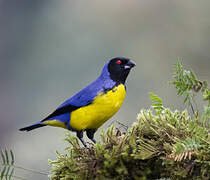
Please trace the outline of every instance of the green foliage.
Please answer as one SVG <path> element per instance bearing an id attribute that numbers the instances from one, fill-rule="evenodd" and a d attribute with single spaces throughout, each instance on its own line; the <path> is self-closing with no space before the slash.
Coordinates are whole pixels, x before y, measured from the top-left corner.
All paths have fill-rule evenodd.
<path id="1" fill-rule="evenodd" d="M 208 106 L 210 106 L 210 90 L 206 87 L 208 87 L 207 81 L 200 81 L 193 72 L 192 70 L 188 70 L 184 69 L 180 62 L 179 58 L 177 62 L 178 63 L 176 63 L 173 76 L 175 80 L 169 83 L 174 84 L 177 90 L 177 95 L 180 96 L 184 96 L 184 103 L 188 103 L 192 109 L 193 113 L 196 114 L 196 113 L 194 110 L 194 104 L 196 107 L 196 103 L 194 98 L 195 96 L 198 92 L 202 92 L 203 96 L 203 99 L 208 102 Z"/>
<path id="2" fill-rule="evenodd" d="M 13 168 L 14 162 L 14 155 L 11 149 L 10 151 L 9 151 L 5 149 L 4 151 L 0 151 L 1 156 L 2 160 L 1 164 L 2 166 L 2 168 L 0 168 L 1 172 L 0 170 L 0 180 L 6 179 L 4 180 L 10 180 L 12 177 L 14 173 L 14 166 Z"/>
<path id="3" fill-rule="evenodd" d="M 207 101 L 208 102 L 208 106 L 210 106 L 210 90 L 209 89 L 205 89 L 203 92 L 203 100 Z"/>
<path id="4" fill-rule="evenodd" d="M 149 95 L 150 93 L 150 98 L 152 102 L 152 108 L 155 110 L 157 115 L 159 115 L 163 113 L 164 108 L 163 103 L 161 98 L 154 94 L 155 93 L 150 92 Z"/>
<path id="5" fill-rule="evenodd" d="M 63 155 L 58 153 L 58 159 L 49 163 L 53 166 L 51 179 L 55 180 L 88 179 L 151 179 L 164 178 L 179 179 L 183 178 L 200 179 L 210 179 L 210 136 L 208 132 L 209 130 L 191 119 L 186 110 L 182 112 L 178 111 L 173 112 L 169 109 L 165 109 L 163 114 L 153 114 L 151 110 L 142 110 L 138 115 L 138 121 L 131 126 L 128 131 L 124 134 L 118 129 L 112 126 L 105 132 L 103 131 L 101 135 L 102 142 L 94 145 L 90 144 L 89 148 L 80 148 L 78 140 L 68 134 L 66 139 L 72 146 L 67 149 L 67 154 Z"/>
<path id="6" fill-rule="evenodd" d="M 94 145 L 90 144 L 88 148 L 80 147 L 78 139 L 67 134 L 66 141 L 71 145 L 66 149 L 67 153 L 63 155 L 57 152 L 58 157 L 57 160 L 51 161 L 52 169 L 50 177 L 52 180 L 91 179 L 101 180 L 106 179 L 122 180 L 139 179 L 190 179 L 194 180 L 201 179 L 205 180 L 210 179 L 210 125 L 209 127 L 210 111 L 209 101 L 210 99 L 209 90 L 205 81 L 199 81 L 193 72 L 184 70 L 179 61 L 176 66 L 174 78 L 176 79 L 173 83 L 177 89 L 179 96 L 184 95 L 184 103 L 188 102 L 193 110 L 194 101 L 194 97 L 197 92 L 202 92 L 204 101 L 208 101 L 208 106 L 205 106 L 203 113 L 198 116 L 194 113 L 195 116 L 191 117 L 186 110 L 182 111 L 177 110 L 173 111 L 163 106 L 162 98 L 150 92 L 150 98 L 152 101 L 152 109 L 145 110 L 141 110 L 137 117 L 137 121 L 129 128 L 124 133 L 113 125 L 101 133 L 101 142 Z"/>

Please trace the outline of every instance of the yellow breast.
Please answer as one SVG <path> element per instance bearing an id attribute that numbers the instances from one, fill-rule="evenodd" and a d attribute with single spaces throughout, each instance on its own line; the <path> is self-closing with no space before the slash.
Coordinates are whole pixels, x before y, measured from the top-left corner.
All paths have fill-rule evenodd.
<path id="1" fill-rule="evenodd" d="M 90 105 L 83 107 L 80 108 L 76 110 L 71 113 L 70 124 L 71 127 L 77 130 L 93 129 L 97 129 L 117 112 L 121 106 L 124 100 L 126 92 L 125 90 L 125 86 L 122 84 L 118 85 L 114 89 L 107 92 L 98 94 L 98 95 Z"/>

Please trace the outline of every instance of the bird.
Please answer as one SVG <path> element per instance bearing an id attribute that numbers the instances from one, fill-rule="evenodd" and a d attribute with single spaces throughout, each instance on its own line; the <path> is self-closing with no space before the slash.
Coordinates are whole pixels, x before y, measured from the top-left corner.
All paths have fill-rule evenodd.
<path id="1" fill-rule="evenodd" d="M 71 131 L 76 132 L 76 136 L 86 148 L 87 146 L 83 138 L 83 134 L 85 131 L 87 136 L 93 143 L 97 143 L 96 142 L 94 135 L 98 128 L 100 127 L 118 111 L 123 103 L 125 98 L 126 92 L 126 87 L 125 83 L 129 73 L 132 68 L 137 65 L 133 61 L 128 58 L 124 57 L 114 57 L 107 62 L 104 66 L 101 73 L 97 79 L 91 83 L 67 100 L 62 104 L 54 111 L 42 120 L 29 126 L 19 129 L 21 131 L 30 131 L 41 127 L 48 126 L 62 127 Z"/>

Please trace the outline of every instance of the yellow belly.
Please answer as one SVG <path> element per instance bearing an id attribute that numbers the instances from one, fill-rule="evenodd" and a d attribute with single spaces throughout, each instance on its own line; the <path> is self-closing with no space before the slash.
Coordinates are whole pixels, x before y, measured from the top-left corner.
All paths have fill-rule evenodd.
<path id="1" fill-rule="evenodd" d="M 74 129 L 78 130 L 93 129 L 97 129 L 110 118 L 117 112 L 123 103 L 126 94 L 125 87 L 122 83 L 113 89 L 104 94 L 105 93 L 101 93 L 94 99 L 93 103 L 87 106 L 79 108 L 71 113 L 70 122 L 70 126 Z"/>

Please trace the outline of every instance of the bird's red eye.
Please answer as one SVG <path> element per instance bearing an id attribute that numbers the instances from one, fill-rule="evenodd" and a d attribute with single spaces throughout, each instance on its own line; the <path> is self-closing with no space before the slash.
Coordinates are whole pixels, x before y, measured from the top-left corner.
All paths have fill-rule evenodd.
<path id="1" fill-rule="evenodd" d="M 121 64 L 122 62 L 123 61 L 119 60 L 115 62 L 118 64 Z"/>

